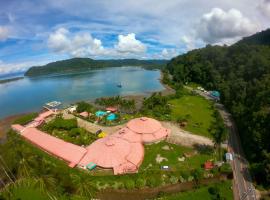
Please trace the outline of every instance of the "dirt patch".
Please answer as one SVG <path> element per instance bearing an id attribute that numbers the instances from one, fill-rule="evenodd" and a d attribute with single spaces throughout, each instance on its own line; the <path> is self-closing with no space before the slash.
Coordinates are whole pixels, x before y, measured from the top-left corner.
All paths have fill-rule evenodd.
<path id="1" fill-rule="evenodd" d="M 203 136 L 195 135 L 187 131 L 185 131 L 178 126 L 178 125 L 172 122 L 162 122 L 162 125 L 167 128 L 171 130 L 171 133 L 167 139 L 168 142 L 181 145 L 186 146 L 192 147 L 197 144 L 213 146 L 213 143 L 211 139 Z"/>
<path id="2" fill-rule="evenodd" d="M 0 143 L 2 140 L 2 142 L 6 139 L 6 135 L 7 133 L 10 129 L 12 123 L 17 119 L 26 114 L 22 114 L 18 115 L 10 116 L 0 120 Z"/>
<path id="3" fill-rule="evenodd" d="M 156 158 L 156 162 L 159 163 L 163 162 L 164 161 L 168 161 L 168 159 L 164 157 L 163 157 L 159 154 L 157 154 Z"/>

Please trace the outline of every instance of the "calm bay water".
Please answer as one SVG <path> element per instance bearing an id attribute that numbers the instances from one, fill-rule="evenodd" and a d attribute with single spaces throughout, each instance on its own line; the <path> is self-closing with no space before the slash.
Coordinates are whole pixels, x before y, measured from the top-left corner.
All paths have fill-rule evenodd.
<path id="1" fill-rule="evenodd" d="M 105 96 L 145 94 L 145 93 L 157 91 L 164 89 L 158 80 L 160 77 L 160 71 L 154 70 L 148 70 L 138 67 L 116 67 L 112 68 L 109 68 L 91 71 L 87 73 L 73 74 L 49 77 L 30 78 L 26 78 L 17 81 L 0 84 L 0 119 L 12 115 L 34 111 L 39 111 L 45 103 L 56 100 L 61 102 L 65 105 L 74 102 L 82 100 L 89 100 Z M 118 83 L 122 83 L 122 88 L 117 87 Z"/>

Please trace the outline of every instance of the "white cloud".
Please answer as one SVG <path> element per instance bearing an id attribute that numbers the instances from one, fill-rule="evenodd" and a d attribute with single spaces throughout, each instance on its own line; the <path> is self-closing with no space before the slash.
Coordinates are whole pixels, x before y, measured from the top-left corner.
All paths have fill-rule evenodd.
<path id="1" fill-rule="evenodd" d="M 100 57 L 104 56 L 115 57 L 121 57 L 121 58 L 125 57 L 136 56 L 145 53 L 146 47 L 141 41 L 137 40 L 134 33 L 127 34 L 126 36 L 122 35 L 119 35 L 117 44 L 115 44 L 114 48 L 104 48 L 101 40 L 94 38 L 90 34 L 86 32 L 72 33 L 68 30 L 64 28 L 59 28 L 54 32 L 49 35 L 48 42 L 48 47 L 54 51 L 54 52 L 59 53 L 67 54 L 73 57 Z"/>
<path id="2" fill-rule="evenodd" d="M 239 10 L 235 9 L 231 9 L 227 12 L 219 8 L 214 8 L 208 13 L 204 14 L 201 18 L 196 30 L 197 30 L 197 37 L 202 39 L 205 43 L 214 43 L 233 42 L 241 37 L 249 35 L 257 31 L 258 27 L 247 18 L 243 16 Z"/>
<path id="3" fill-rule="evenodd" d="M 27 63 L 4 63 L 4 62 L 0 60 L 0 75 L 10 74 L 13 73 L 22 72 L 26 71 L 27 67 L 28 69 L 29 67 Z"/>
<path id="4" fill-rule="evenodd" d="M 263 0 L 263 2 L 262 0 L 258 6 L 259 10 L 261 11 L 264 16 L 265 14 L 265 16 L 270 18 L 270 0 Z"/>
<path id="5" fill-rule="evenodd" d="M 170 59 L 178 55 L 178 51 L 177 53 L 176 49 L 166 49 L 166 48 L 161 51 L 161 56 L 158 58 L 163 59 Z"/>
<path id="6" fill-rule="evenodd" d="M 89 33 L 77 33 L 73 36 L 68 30 L 63 28 L 58 28 L 55 32 L 50 34 L 48 40 L 48 47 L 54 51 L 58 53 L 66 53 L 72 56 L 77 57 L 84 57 L 100 55 L 105 54 L 105 51 L 101 41 L 97 39 L 92 37 Z"/>
<path id="7" fill-rule="evenodd" d="M 9 32 L 7 27 L 1 26 L 0 27 L 0 41 L 4 41 L 8 38 Z"/>
<path id="8" fill-rule="evenodd" d="M 144 53 L 146 50 L 147 49 L 145 44 L 144 44 L 140 41 L 136 39 L 136 35 L 133 33 L 131 33 L 126 35 L 119 35 L 118 38 L 118 44 L 115 45 L 115 48 L 118 52 L 123 53 Z"/>
<path id="9" fill-rule="evenodd" d="M 28 69 L 33 66 L 39 66 L 44 65 L 50 62 L 53 62 L 59 60 L 59 57 L 55 57 L 54 55 L 48 55 L 44 56 L 38 56 L 38 57 L 26 60 L 23 60 L 15 62 L 5 62 L 1 60 L 0 61 L 0 76 L 3 75 L 8 75 L 8 74 L 24 72 Z M 61 58 L 64 59 L 65 57 Z"/>
<path id="10" fill-rule="evenodd" d="M 195 39 L 192 37 L 184 35 L 184 36 L 181 37 L 181 42 L 183 42 L 185 46 L 188 51 L 196 48 L 195 43 L 194 44 Z"/>

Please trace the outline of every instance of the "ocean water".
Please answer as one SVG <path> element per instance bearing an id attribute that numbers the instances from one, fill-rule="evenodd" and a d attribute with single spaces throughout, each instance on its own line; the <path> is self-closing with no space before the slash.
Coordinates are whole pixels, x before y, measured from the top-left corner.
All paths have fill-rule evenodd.
<path id="1" fill-rule="evenodd" d="M 69 74 L 34 78 L 26 78 L 19 80 L 2 84 L 0 84 L 0 119 L 12 115 L 41 110 L 44 104 L 51 101 L 59 101 L 66 105 L 82 100 L 92 100 L 99 97 L 121 95 L 119 96 L 144 94 L 164 89 L 162 85 L 159 81 L 160 75 L 160 71 L 156 70 L 147 70 L 140 67 L 115 67 L 113 68 L 108 68 L 82 73 Z M 122 88 L 116 87 L 120 83 L 122 84 Z"/>

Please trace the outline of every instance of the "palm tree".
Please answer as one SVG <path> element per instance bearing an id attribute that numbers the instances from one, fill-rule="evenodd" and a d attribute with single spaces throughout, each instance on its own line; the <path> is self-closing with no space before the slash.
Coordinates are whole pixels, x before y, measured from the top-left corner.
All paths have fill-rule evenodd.
<path id="1" fill-rule="evenodd" d="M 218 157 L 220 161 L 221 159 L 221 146 L 222 142 L 224 142 L 226 138 L 226 133 L 227 133 L 226 129 L 223 124 L 224 123 L 220 123 L 216 122 L 217 123 L 213 123 L 210 128 L 210 132 L 212 136 L 214 144 L 215 149 L 219 150 L 218 151 Z"/>
<path id="2" fill-rule="evenodd" d="M 91 181 L 85 177 L 73 174 L 71 174 L 72 183 L 73 183 L 76 188 L 76 194 L 80 196 L 87 197 L 89 199 L 91 199 L 93 195 L 92 194 L 93 189 L 93 185 Z"/>

